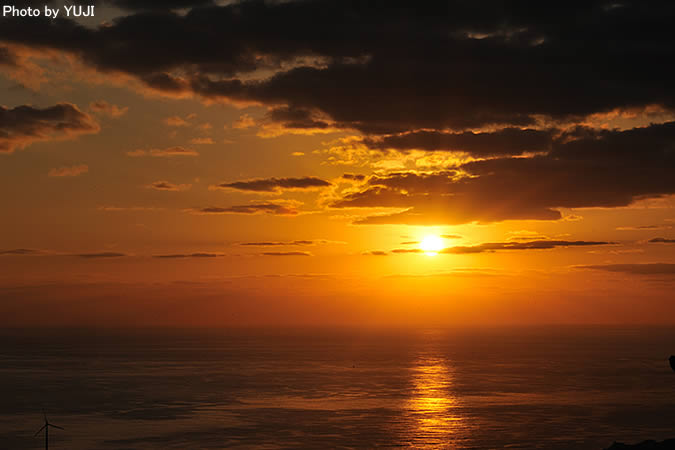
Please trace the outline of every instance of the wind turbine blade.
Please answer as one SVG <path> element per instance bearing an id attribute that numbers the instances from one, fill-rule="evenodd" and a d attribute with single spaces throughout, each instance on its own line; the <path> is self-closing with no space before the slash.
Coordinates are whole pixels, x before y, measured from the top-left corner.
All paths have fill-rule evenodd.
<path id="1" fill-rule="evenodd" d="M 50 424 L 48 425 L 51 426 L 51 427 L 63 430 L 65 430 L 65 429 L 59 426 L 54 425 Z"/>
<path id="2" fill-rule="evenodd" d="M 43 430 L 47 427 L 46 423 L 40 430 L 35 433 L 34 437 L 38 435 Z"/>
<path id="3" fill-rule="evenodd" d="M 48 422 L 46 414 L 47 413 L 43 411 L 43 414 L 45 423 L 46 423 Z"/>

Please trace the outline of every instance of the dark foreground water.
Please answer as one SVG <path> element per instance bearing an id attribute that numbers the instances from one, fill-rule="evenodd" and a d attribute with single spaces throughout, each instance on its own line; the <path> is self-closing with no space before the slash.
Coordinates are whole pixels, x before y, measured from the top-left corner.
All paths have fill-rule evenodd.
<path id="1" fill-rule="evenodd" d="M 675 328 L 552 327 L 547 328 L 409 332 L 341 330 L 267 331 L 166 331 L 47 332 L 0 331 L 0 449 L 31 449 L 45 446 L 42 438 L 32 436 L 41 426 L 43 408 L 52 422 L 67 429 L 50 432 L 50 449 L 138 449 L 254 447 L 259 448 L 411 446 L 463 448 L 605 448 L 615 440 L 628 442 L 675 437 L 675 375 L 668 366 L 667 357 L 675 351 Z"/>

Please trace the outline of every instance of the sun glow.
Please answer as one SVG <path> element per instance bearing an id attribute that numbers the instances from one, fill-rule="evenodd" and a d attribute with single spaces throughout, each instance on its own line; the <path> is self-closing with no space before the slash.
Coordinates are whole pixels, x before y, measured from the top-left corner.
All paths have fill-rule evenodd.
<path id="1" fill-rule="evenodd" d="M 436 235 L 428 235 L 423 238 L 420 244 L 420 249 L 424 251 L 426 255 L 433 256 L 437 255 L 439 251 L 443 249 L 444 245 L 442 238 Z"/>

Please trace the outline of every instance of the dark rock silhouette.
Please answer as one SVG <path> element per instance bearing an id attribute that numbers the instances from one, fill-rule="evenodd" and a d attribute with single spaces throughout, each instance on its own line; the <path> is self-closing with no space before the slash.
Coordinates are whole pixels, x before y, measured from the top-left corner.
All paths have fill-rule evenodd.
<path id="1" fill-rule="evenodd" d="M 668 439 L 660 442 L 653 440 L 647 440 L 637 444 L 627 444 L 615 442 L 605 450 L 627 450 L 631 449 L 644 450 L 656 450 L 675 449 L 675 439 Z M 671 355 L 669 358 L 669 364 L 673 371 L 675 371 L 675 355 Z"/>
<path id="2" fill-rule="evenodd" d="M 668 439 L 663 441 L 659 442 L 652 440 L 647 440 L 637 444 L 627 444 L 614 442 L 611 446 L 605 450 L 658 450 L 675 449 L 675 439 Z M 671 365 L 673 364 L 673 360 L 675 357 L 671 356 Z"/>

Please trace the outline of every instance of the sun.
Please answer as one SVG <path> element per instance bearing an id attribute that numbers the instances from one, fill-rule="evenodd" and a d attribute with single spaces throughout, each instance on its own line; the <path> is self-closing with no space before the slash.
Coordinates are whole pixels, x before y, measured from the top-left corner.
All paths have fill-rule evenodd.
<path id="1" fill-rule="evenodd" d="M 444 248 L 443 239 L 436 235 L 426 235 L 420 243 L 420 249 L 424 251 L 426 255 L 435 256 L 438 252 Z"/>

